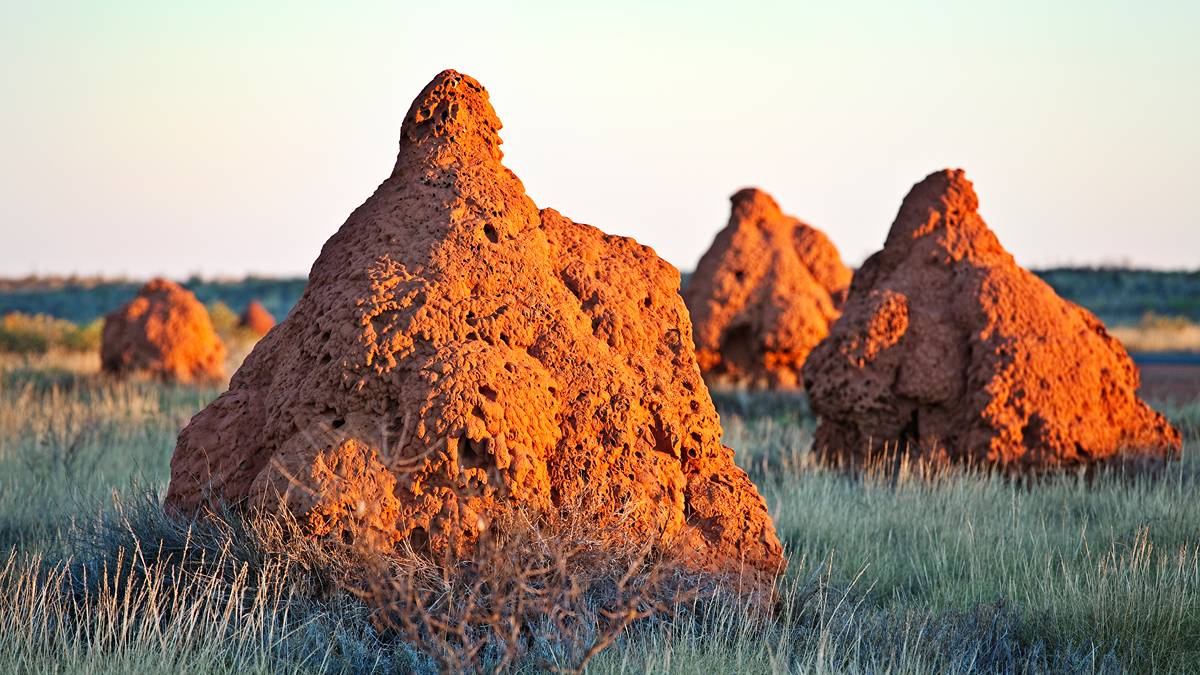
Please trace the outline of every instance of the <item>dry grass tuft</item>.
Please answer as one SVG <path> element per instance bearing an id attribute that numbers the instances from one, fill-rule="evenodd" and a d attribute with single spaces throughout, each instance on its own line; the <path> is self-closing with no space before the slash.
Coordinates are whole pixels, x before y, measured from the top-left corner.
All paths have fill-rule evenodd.
<path id="1" fill-rule="evenodd" d="M 1109 329 L 1110 334 L 1120 340 L 1127 350 L 1133 352 L 1193 352 L 1200 351 L 1200 326 L 1185 317 L 1174 317 L 1161 315 L 1151 312 L 1144 315 L 1140 323 L 1133 326 L 1114 326 Z"/>
<path id="2" fill-rule="evenodd" d="M 382 630 L 394 633 L 432 658 L 443 672 L 501 672 L 527 660 L 532 651 L 540 651 L 537 667 L 554 672 L 577 673 L 636 621 L 670 617 L 674 608 L 696 598 L 702 588 L 715 589 L 716 580 L 688 572 L 680 559 L 650 542 L 638 544 L 617 526 L 596 524 L 585 509 L 570 509 L 559 514 L 537 515 L 524 511 L 509 512 L 491 524 L 467 560 L 433 560 L 406 548 L 394 555 L 375 556 L 373 569 L 354 593 L 375 610 L 374 620 Z"/>

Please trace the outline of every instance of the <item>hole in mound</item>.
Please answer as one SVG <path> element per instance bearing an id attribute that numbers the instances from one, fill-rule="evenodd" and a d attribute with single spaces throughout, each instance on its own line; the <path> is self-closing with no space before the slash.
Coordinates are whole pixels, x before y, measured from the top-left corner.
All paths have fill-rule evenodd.
<path id="1" fill-rule="evenodd" d="M 1037 451 L 1043 444 L 1043 436 L 1045 429 L 1044 421 L 1040 415 L 1035 413 L 1028 418 L 1021 431 L 1023 445 L 1030 451 Z"/>
<path id="2" fill-rule="evenodd" d="M 750 324 L 739 324 L 728 329 L 722 337 L 721 342 L 720 353 L 726 363 L 726 370 L 753 370 L 755 363 L 757 351 L 754 341 L 754 332 Z"/>
<path id="3" fill-rule="evenodd" d="M 478 391 L 491 401 L 496 401 L 498 397 L 498 392 L 494 389 L 487 385 L 481 385 Z"/>
<path id="4" fill-rule="evenodd" d="M 485 235 L 491 243 L 498 243 L 499 237 L 497 230 L 491 223 L 485 223 L 483 230 Z"/>
<path id="5" fill-rule="evenodd" d="M 429 540 L 427 530 L 423 527 L 418 526 L 413 528 L 409 534 L 409 540 L 413 548 L 419 551 L 427 549 Z"/>
<path id="6" fill-rule="evenodd" d="M 338 429 L 345 425 L 345 418 L 337 418 L 332 421 L 331 425 L 333 429 Z"/>
<path id="7" fill-rule="evenodd" d="M 650 427 L 650 433 L 654 446 L 654 450 L 671 456 L 675 455 L 669 435 L 664 428 L 661 420 L 656 417 L 654 425 Z"/>
<path id="8" fill-rule="evenodd" d="M 489 439 L 483 439 L 479 441 L 474 441 L 469 438 L 464 437 L 459 439 L 458 448 L 458 462 L 460 469 L 475 468 L 483 468 L 487 465 Z"/>

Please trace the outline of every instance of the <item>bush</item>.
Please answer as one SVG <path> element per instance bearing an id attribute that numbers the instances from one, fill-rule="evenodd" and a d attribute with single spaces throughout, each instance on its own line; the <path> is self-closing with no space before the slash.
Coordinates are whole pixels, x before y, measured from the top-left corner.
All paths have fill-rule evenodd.
<path id="1" fill-rule="evenodd" d="M 239 328 L 239 316 L 225 303 L 219 300 L 209 303 L 206 308 L 213 326 L 215 330 L 223 339 L 236 333 Z"/>
<path id="2" fill-rule="evenodd" d="M 11 312 L 0 319 L 0 351 L 23 354 L 43 354 L 55 347 L 69 351 L 85 352 L 98 349 L 103 325 L 103 319 L 94 320 L 86 326 L 80 327 L 69 321 L 40 314 L 34 315 Z"/>

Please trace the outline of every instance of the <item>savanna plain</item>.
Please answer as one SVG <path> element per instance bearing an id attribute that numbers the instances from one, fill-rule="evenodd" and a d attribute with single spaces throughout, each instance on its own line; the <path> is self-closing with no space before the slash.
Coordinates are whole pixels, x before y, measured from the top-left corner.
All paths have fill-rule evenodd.
<path id="1" fill-rule="evenodd" d="M 546 613 L 544 587 L 499 591 L 502 579 L 469 585 L 411 570 L 426 563 L 410 555 L 408 579 L 425 579 L 427 592 L 405 594 L 399 610 L 422 614 L 418 625 L 388 617 L 377 587 L 355 577 L 352 553 L 296 534 L 296 524 L 277 517 L 224 513 L 193 521 L 171 518 L 161 508 L 175 436 L 188 419 L 224 389 L 103 378 L 87 324 L 96 311 L 56 312 L 77 322 L 33 316 L 35 302 L 95 296 L 97 291 L 8 290 L 9 304 L 31 314 L 5 320 L 0 358 L 0 672 L 163 673 L 410 672 L 501 667 L 519 672 L 569 671 L 585 664 L 587 672 L 1040 673 L 1194 672 L 1200 669 L 1200 470 L 1192 450 L 1200 433 L 1200 400 L 1177 394 L 1145 395 L 1186 436 L 1182 460 L 1151 471 L 1113 468 L 1018 479 L 971 467 L 934 469 L 899 459 L 853 474 L 822 466 L 809 453 L 815 422 L 802 395 L 713 391 L 727 443 L 765 496 L 790 563 L 768 607 L 731 593 L 675 595 L 666 603 L 633 592 L 646 573 L 593 566 L 597 571 Z M 1098 288 L 1092 308 L 1126 331 L 1121 339 L 1188 350 L 1193 323 L 1140 317 L 1144 309 L 1187 316 L 1188 312 L 1138 302 L 1131 283 L 1123 294 L 1105 291 L 1106 276 L 1061 273 L 1055 285 L 1066 296 Z M 476 561 L 478 576 L 529 573 L 531 554 L 550 566 L 562 559 L 563 546 L 534 523 L 520 543 L 526 557 Z M 249 349 L 249 337 L 237 335 L 229 308 L 197 288 L 231 348 L 232 365 Z M 524 602 L 528 612 L 490 606 L 500 596 Z M 461 602 L 474 603 L 478 625 L 461 612 Z"/>

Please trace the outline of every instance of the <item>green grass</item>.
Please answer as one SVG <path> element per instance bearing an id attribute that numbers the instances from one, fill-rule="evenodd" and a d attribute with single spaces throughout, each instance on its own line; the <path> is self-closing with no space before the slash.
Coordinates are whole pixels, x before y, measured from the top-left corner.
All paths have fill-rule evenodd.
<path id="1" fill-rule="evenodd" d="M 681 606 L 672 620 L 641 621 L 590 664 L 589 672 L 908 672 L 1189 672 L 1200 665 L 1200 466 L 1190 453 L 1160 475 L 1061 475 L 1030 484 L 959 469 L 932 476 L 845 475 L 816 466 L 807 450 L 814 422 L 802 401 L 790 396 L 717 396 L 728 442 L 766 497 L 791 561 L 776 614 L 763 614 L 727 596 Z M 432 667 L 428 658 L 369 621 L 370 607 L 330 579 L 345 561 L 269 522 L 228 520 L 190 528 L 163 515 L 157 504 L 169 476 L 169 458 L 178 428 L 219 391 L 136 381 L 116 382 L 92 374 L 94 357 L 55 355 L 0 359 L 0 672 L 404 672 Z M 527 671 L 572 660 L 571 646 L 541 631 L 520 667 Z M 1200 423 L 1200 405 L 1166 411 L 1194 443 Z"/>

